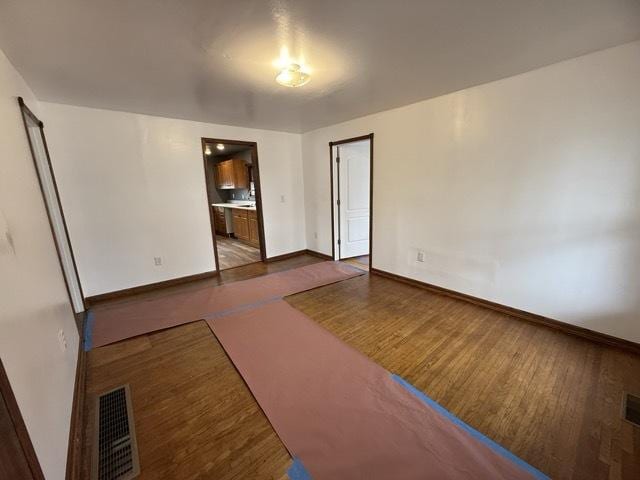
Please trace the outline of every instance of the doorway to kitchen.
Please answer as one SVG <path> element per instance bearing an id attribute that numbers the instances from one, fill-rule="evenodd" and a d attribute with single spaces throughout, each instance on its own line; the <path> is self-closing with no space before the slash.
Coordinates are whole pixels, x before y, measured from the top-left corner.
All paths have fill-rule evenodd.
<path id="1" fill-rule="evenodd" d="M 372 199 L 373 165 L 373 133 L 365 136 L 330 142 L 331 202 L 332 210 L 332 253 L 334 260 L 346 260 L 360 266 L 371 267 L 372 241 Z"/>
<path id="2" fill-rule="evenodd" d="M 224 270 L 266 260 L 262 205 L 259 170 L 257 143 L 244 141 L 207 138 L 201 139 L 208 204 L 213 242 L 213 247 L 217 270 Z"/>

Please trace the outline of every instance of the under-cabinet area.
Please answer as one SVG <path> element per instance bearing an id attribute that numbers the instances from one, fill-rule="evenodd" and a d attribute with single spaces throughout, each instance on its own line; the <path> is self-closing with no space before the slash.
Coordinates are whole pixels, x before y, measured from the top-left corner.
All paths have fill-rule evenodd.
<path id="1" fill-rule="evenodd" d="M 260 249 L 259 231 L 257 213 L 257 209 L 255 205 L 247 206 L 230 203 L 212 204 L 214 216 L 215 231 L 217 235 L 229 236 L 242 241 L 256 248 Z"/>
<path id="2" fill-rule="evenodd" d="M 249 144 L 238 144 L 203 141 L 209 205 L 211 211 L 212 229 L 215 235 L 215 246 L 219 269 L 223 270 L 262 260 L 259 209 L 256 196 L 257 166 L 254 162 L 256 146 Z"/>

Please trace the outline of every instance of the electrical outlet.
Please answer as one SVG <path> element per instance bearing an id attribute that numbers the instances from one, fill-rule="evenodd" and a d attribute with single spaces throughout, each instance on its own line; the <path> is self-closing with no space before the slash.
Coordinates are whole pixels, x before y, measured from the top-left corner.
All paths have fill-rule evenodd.
<path id="1" fill-rule="evenodd" d="M 417 256 L 417 261 L 420 262 L 424 262 L 425 260 L 425 255 L 423 251 L 418 251 Z"/>
<path id="2" fill-rule="evenodd" d="M 285 195 L 281 195 L 280 198 L 281 203 L 285 203 Z"/>
<path id="3" fill-rule="evenodd" d="M 157 266 L 161 266 L 162 264 L 162 257 L 154 257 L 154 265 Z"/>
<path id="4" fill-rule="evenodd" d="M 314 239 L 316 239 L 317 241 L 318 237 L 318 233 L 316 232 L 314 232 Z"/>
<path id="5" fill-rule="evenodd" d="M 60 348 L 63 353 L 67 350 L 67 344 L 65 335 L 63 329 L 58 330 L 58 339 Z"/>

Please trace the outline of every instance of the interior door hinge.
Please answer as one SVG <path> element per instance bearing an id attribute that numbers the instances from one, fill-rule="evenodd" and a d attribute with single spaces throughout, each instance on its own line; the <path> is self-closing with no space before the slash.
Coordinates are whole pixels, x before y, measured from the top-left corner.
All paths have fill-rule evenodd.
<path id="1" fill-rule="evenodd" d="M 338 198 L 337 202 L 338 207 L 341 203 L 339 199 Z"/>
<path id="2" fill-rule="evenodd" d="M 336 157 L 336 163 L 340 163 L 340 157 Z"/>
<path id="3" fill-rule="evenodd" d="M 339 238 L 337 241 L 338 246 L 339 245 L 341 244 L 341 240 Z"/>

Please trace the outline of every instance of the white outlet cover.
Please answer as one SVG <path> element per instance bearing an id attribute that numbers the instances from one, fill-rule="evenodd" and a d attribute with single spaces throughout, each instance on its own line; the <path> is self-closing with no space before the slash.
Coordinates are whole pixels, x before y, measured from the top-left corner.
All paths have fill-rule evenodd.
<path id="1" fill-rule="evenodd" d="M 417 261 L 420 262 L 424 262 L 425 260 L 425 256 L 424 252 L 420 251 L 419 251 L 417 255 Z"/>

